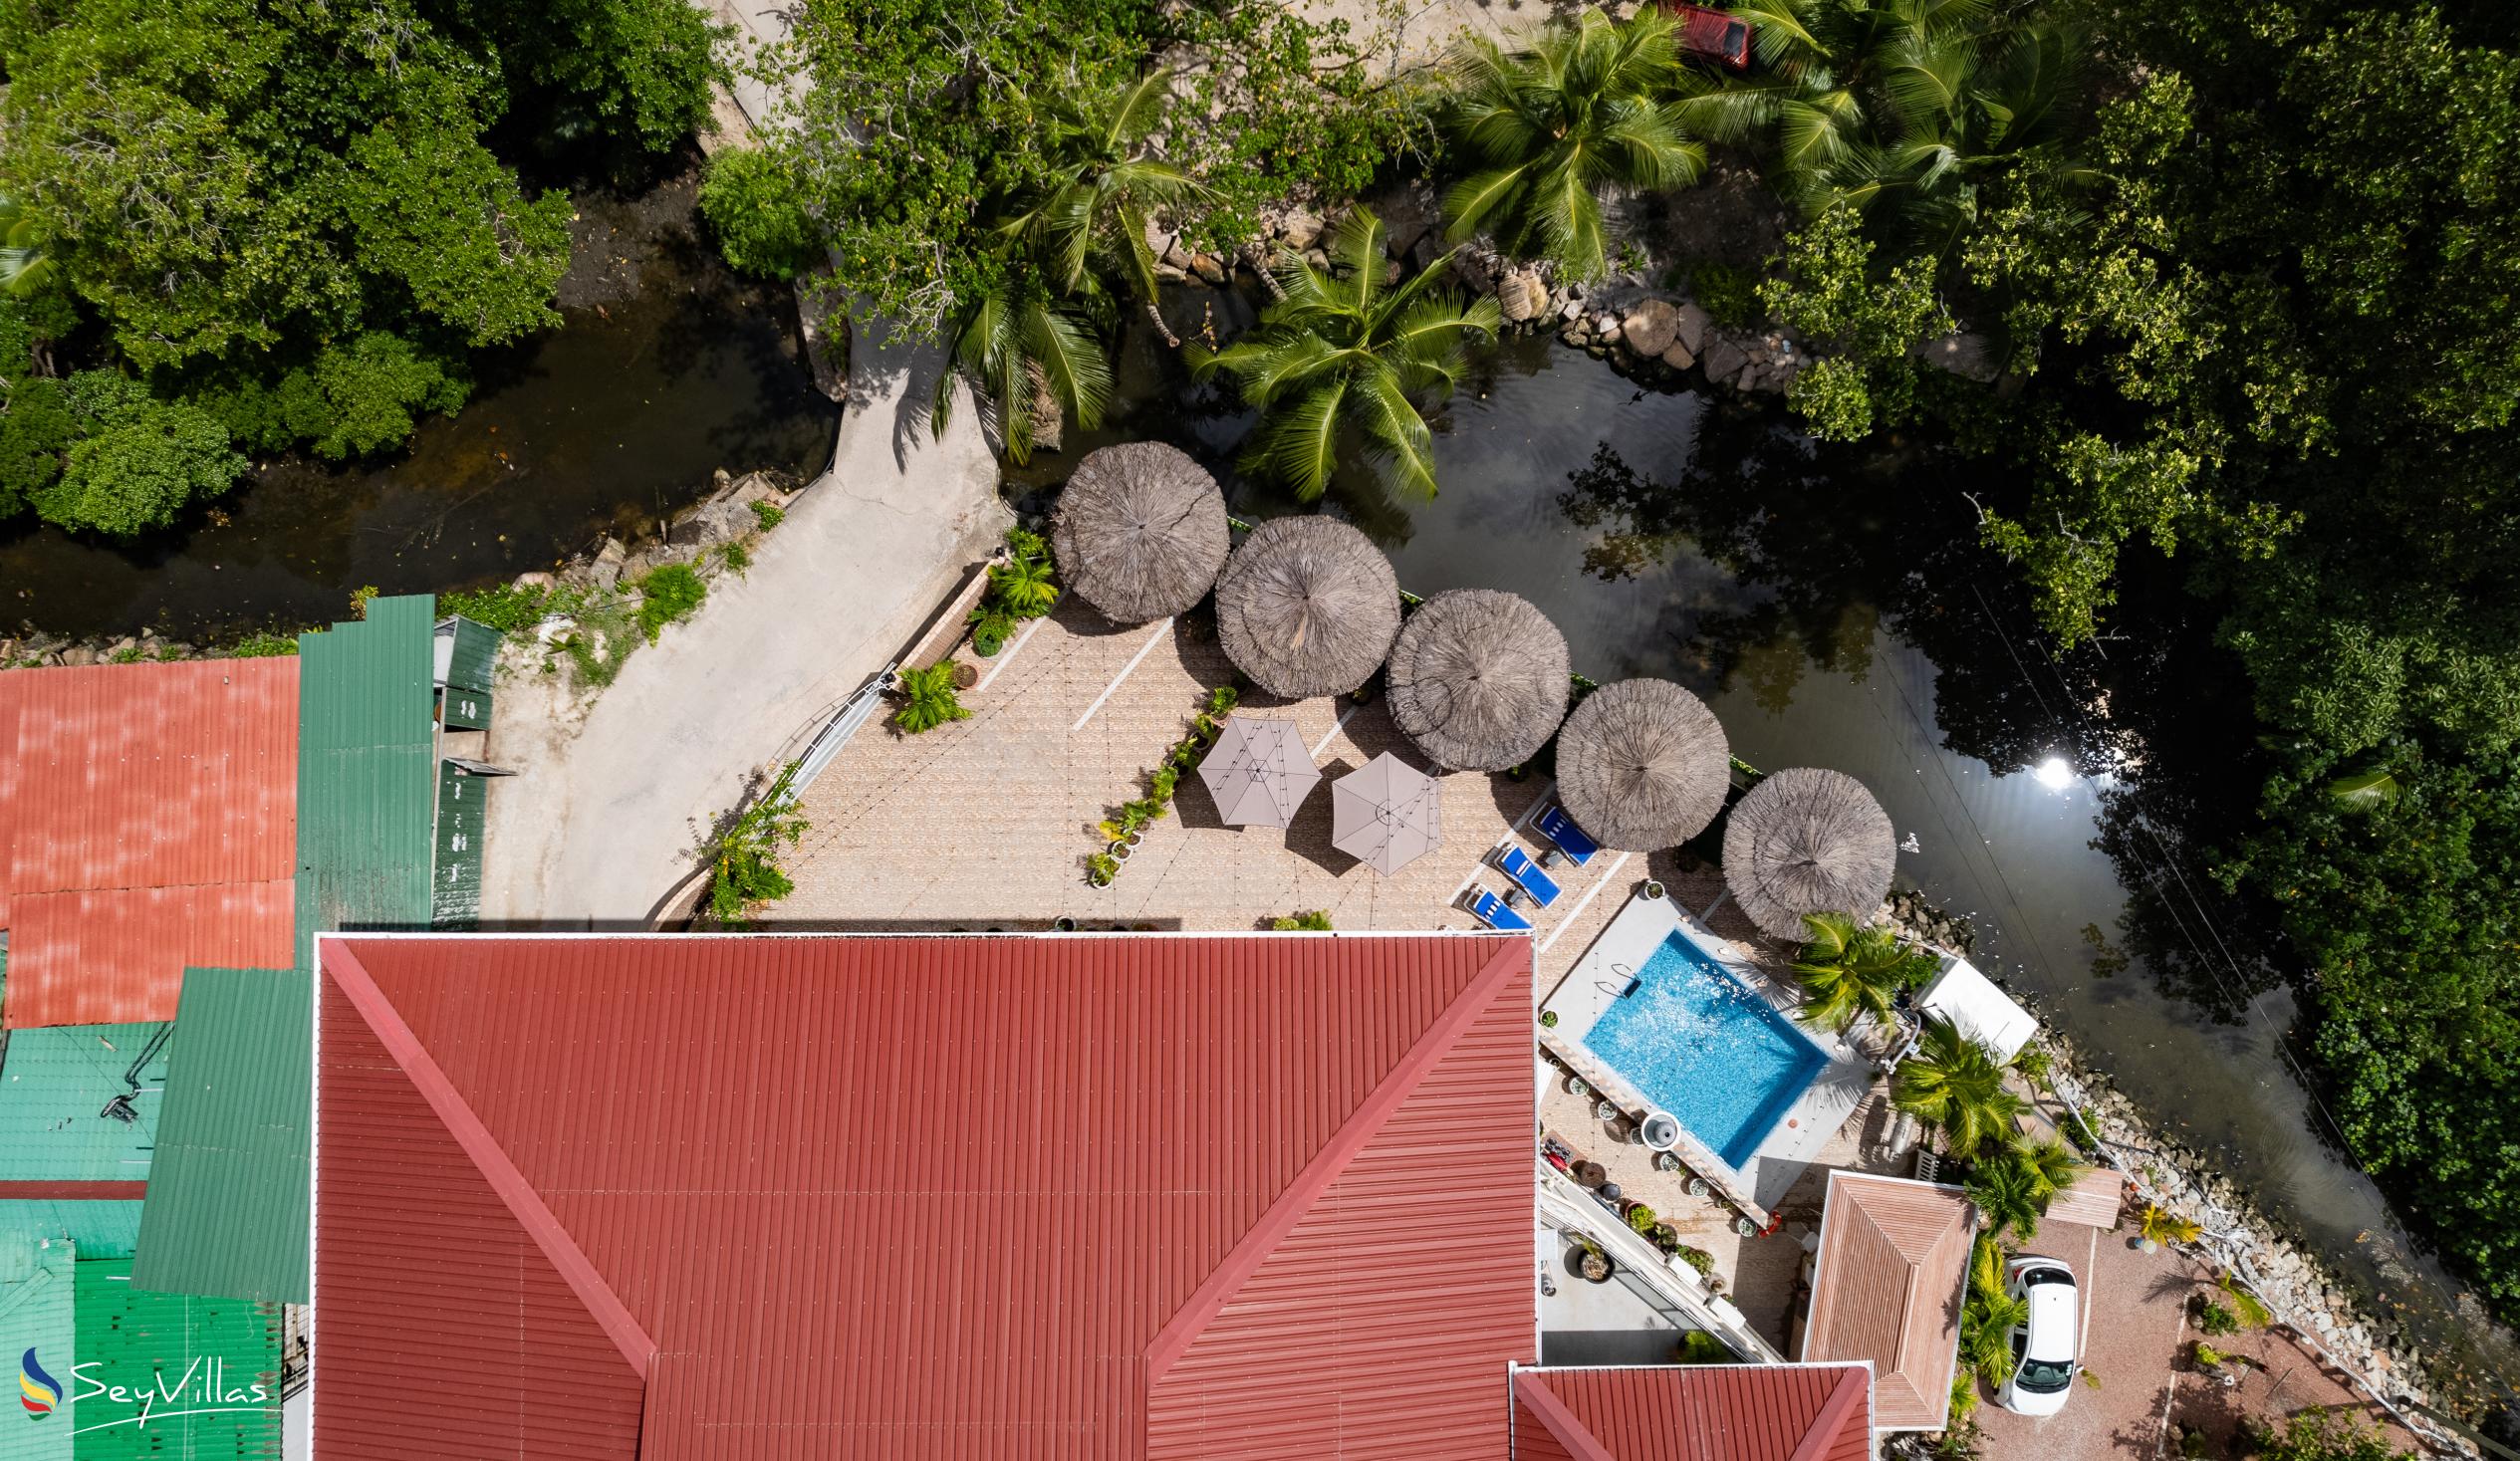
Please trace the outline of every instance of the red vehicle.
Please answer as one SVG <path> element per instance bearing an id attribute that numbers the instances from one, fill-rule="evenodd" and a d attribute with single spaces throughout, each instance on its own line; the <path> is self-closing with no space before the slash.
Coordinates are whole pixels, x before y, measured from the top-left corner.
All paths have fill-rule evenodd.
<path id="1" fill-rule="evenodd" d="M 1682 3 L 1666 3 L 1663 8 L 1676 20 L 1679 44 L 1686 53 L 1712 60 L 1736 72 L 1747 71 L 1751 57 L 1752 29 L 1748 22 L 1718 10 Z"/>

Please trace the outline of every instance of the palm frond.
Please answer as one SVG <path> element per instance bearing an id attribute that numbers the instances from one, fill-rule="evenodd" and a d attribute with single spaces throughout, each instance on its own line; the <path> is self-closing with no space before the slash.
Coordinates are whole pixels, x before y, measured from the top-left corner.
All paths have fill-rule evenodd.
<path id="1" fill-rule="evenodd" d="M 1169 72 L 1154 70 L 1114 95 L 1103 109 L 1101 144 L 1108 150 L 1118 150 L 1143 136 L 1151 130 L 1171 77 Z"/>
<path id="2" fill-rule="evenodd" d="M 1109 364 L 1099 344 L 1077 320 L 1043 302 L 1035 302 L 1024 319 L 1023 349 L 1076 425 L 1087 430 L 1099 425 L 1114 387 Z"/>
<path id="3" fill-rule="evenodd" d="M 1387 472 L 1395 484 L 1428 498 L 1437 491 L 1431 453 L 1431 432 L 1393 373 L 1386 367 L 1361 370 L 1354 378 L 1345 406 L 1367 437 L 1379 447 Z"/>
<path id="4" fill-rule="evenodd" d="M 1307 501 L 1320 497 L 1337 467 L 1336 445 L 1341 417 L 1351 383 L 1343 376 L 1332 376 L 1264 418 L 1243 458 L 1246 468 L 1274 480 Z"/>
<path id="5" fill-rule="evenodd" d="M 1480 171 L 1462 179 L 1447 190 L 1443 206 L 1448 221 L 1445 238 L 1456 243 L 1478 232 L 1500 213 L 1508 212 L 1518 190 L 1526 184 L 1528 169 L 1528 164 Z"/>

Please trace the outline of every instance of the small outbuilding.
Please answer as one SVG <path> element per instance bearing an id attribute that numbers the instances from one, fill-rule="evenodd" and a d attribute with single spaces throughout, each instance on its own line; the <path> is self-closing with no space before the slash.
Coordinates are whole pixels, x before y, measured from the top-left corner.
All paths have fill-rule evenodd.
<path id="1" fill-rule="evenodd" d="M 1943 955 L 1941 970 L 1917 993 L 1916 1006 L 1920 1016 L 1947 1019 L 1962 1034 L 1989 1051 L 2000 1064 L 2009 1064 L 2037 1031 L 2038 1021 L 1966 960 L 1954 955 Z"/>

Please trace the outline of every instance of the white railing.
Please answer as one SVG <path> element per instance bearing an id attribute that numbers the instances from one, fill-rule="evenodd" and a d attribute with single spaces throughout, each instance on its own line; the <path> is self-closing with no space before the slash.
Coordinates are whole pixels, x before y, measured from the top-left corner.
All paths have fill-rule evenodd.
<path id="1" fill-rule="evenodd" d="M 1784 1363 L 1786 1358 L 1752 1329 L 1736 1307 L 1709 1290 L 1693 1268 L 1675 1267 L 1672 1260 L 1544 1160 L 1539 1165 L 1541 1213 L 1553 1228 L 1583 1237 L 1614 1259 L 1618 1275 L 1631 1277 L 1648 1293 L 1639 1296 L 1656 1309 L 1666 1311 L 1691 1328 L 1713 1334 L 1747 1362 Z"/>

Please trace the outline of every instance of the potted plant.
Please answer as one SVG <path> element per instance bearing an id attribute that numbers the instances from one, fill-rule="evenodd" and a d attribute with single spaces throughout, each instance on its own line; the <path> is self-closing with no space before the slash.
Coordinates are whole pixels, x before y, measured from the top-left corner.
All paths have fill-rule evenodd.
<path id="1" fill-rule="evenodd" d="M 1538 1017 L 1538 1023 L 1543 1028 L 1555 1028 L 1558 1023 L 1558 1014 L 1553 1010 L 1542 1010 Z"/>
<path id="2" fill-rule="evenodd" d="M 1591 1088 L 1581 1075 L 1571 1074 L 1566 1077 L 1565 1088 L 1569 1095 L 1580 1097 L 1590 1094 Z"/>
<path id="3" fill-rule="evenodd" d="M 1631 1228 L 1642 1236 L 1650 1237 L 1659 1223 L 1658 1215 L 1648 1206 L 1640 1202 L 1631 1202 L 1623 1215 Z"/>
<path id="4" fill-rule="evenodd" d="M 1649 878 L 1643 882 L 1639 895 L 1645 900 L 1660 900 L 1666 896 L 1666 887 L 1658 880 Z"/>
<path id="5" fill-rule="evenodd" d="M 1119 867 L 1119 861 L 1107 852 L 1097 852 L 1088 857 L 1089 880 L 1096 886 L 1107 886 L 1116 878 Z"/>
<path id="6" fill-rule="evenodd" d="M 1053 931 L 1064 932 L 1074 932 L 1077 928 L 1077 923 L 1074 917 L 1062 914 L 1054 918 L 1052 922 Z"/>
<path id="7" fill-rule="evenodd" d="M 1601 1248 L 1588 1242 L 1583 1244 L 1578 1266 L 1579 1274 L 1589 1282 L 1596 1284 L 1608 1283 L 1616 1270 L 1613 1262 Z"/>

